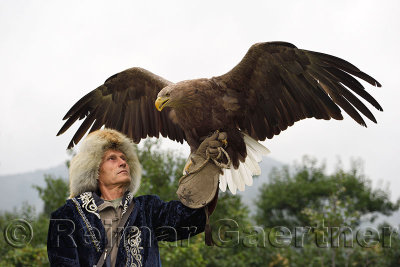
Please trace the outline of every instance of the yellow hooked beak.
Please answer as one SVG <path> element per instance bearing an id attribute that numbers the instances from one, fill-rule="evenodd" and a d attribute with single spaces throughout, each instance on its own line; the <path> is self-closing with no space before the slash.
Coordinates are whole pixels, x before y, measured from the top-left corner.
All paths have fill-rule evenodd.
<path id="1" fill-rule="evenodd" d="M 169 98 L 165 97 L 158 97 L 155 102 L 155 106 L 158 111 L 160 111 L 164 108 L 166 104 L 169 100 Z"/>

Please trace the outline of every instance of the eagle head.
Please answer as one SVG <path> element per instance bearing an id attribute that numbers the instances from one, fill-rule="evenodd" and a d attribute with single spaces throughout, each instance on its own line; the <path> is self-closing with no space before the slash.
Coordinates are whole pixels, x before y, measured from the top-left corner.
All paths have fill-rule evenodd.
<path id="1" fill-rule="evenodd" d="M 174 84 L 169 85 L 165 87 L 158 93 L 157 98 L 155 102 L 155 106 L 159 112 L 165 107 L 178 108 L 191 107 L 195 106 L 198 101 L 198 94 L 199 90 L 202 90 L 206 83 L 206 79 L 198 79 L 196 80 L 190 80 L 184 81 Z"/>
<path id="2" fill-rule="evenodd" d="M 161 111 L 165 106 L 173 107 L 175 102 L 176 102 L 176 96 L 175 98 L 176 93 L 174 89 L 175 87 L 175 85 L 169 85 L 165 87 L 158 93 L 157 98 L 155 102 L 155 106 L 158 111 Z"/>

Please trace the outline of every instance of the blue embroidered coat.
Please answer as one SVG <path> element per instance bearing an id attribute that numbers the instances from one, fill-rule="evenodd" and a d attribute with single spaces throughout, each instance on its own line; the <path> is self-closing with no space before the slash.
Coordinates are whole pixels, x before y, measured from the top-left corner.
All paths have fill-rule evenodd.
<path id="1" fill-rule="evenodd" d="M 161 266 L 157 242 L 161 240 L 172 241 L 188 238 L 204 231 L 205 219 L 204 209 L 190 209 L 178 201 L 163 202 L 159 197 L 150 195 L 133 198 L 131 193 L 126 193 L 122 201 L 124 214 L 130 202 L 134 200 L 134 208 L 126 223 L 118 248 L 116 266 Z M 95 266 L 107 244 L 107 239 L 105 230 L 96 208 L 104 201 L 96 193 L 86 192 L 75 198 L 67 200 L 66 204 L 51 214 L 47 243 L 48 249 L 48 255 L 51 266 Z M 104 266 L 110 265 L 109 260 Z"/>

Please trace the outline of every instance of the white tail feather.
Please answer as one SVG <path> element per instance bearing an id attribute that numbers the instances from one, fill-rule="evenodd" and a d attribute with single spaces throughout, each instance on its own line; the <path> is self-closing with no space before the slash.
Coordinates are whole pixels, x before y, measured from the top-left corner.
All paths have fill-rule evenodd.
<path id="1" fill-rule="evenodd" d="M 247 154 L 251 156 L 254 160 L 255 158 L 256 163 L 260 162 L 262 159 L 262 155 L 258 153 L 249 146 L 246 147 L 247 150 Z"/>
<path id="2" fill-rule="evenodd" d="M 226 173 L 227 182 L 229 189 L 232 193 L 233 194 L 235 195 L 236 193 L 236 189 L 237 189 L 236 185 L 233 181 L 232 176 L 232 169 L 227 169 L 223 171 L 227 172 Z"/>
<path id="3" fill-rule="evenodd" d="M 255 175 L 257 171 L 257 169 L 254 165 L 252 161 L 251 161 L 249 157 L 246 157 L 245 161 L 245 165 L 250 172 L 251 175 Z"/>
<path id="4" fill-rule="evenodd" d="M 227 186 L 234 196 L 237 190 L 244 191 L 245 185 L 250 186 L 253 184 L 253 180 L 252 176 L 261 174 L 261 169 L 258 163 L 262 160 L 262 155 L 266 155 L 271 152 L 265 147 L 249 136 L 244 133 L 244 140 L 246 145 L 247 155 L 245 162 L 240 162 L 238 169 L 234 169 L 233 165 L 231 164 L 229 169 L 223 169 L 224 174 L 221 174 L 219 178 L 220 182 L 218 187 L 225 193 Z"/>
<path id="5" fill-rule="evenodd" d="M 258 142 L 249 136 L 245 134 L 244 135 L 244 140 L 246 144 L 247 145 L 251 147 L 256 151 L 262 154 L 262 155 L 266 155 L 270 153 L 270 150 L 266 148 L 266 147 L 262 145 Z"/>
<path id="6" fill-rule="evenodd" d="M 253 182 L 251 172 L 247 170 L 247 166 L 245 164 L 241 164 L 240 163 L 239 168 L 240 175 L 244 180 L 245 185 L 251 186 Z"/>
<path id="7" fill-rule="evenodd" d="M 226 178 L 225 171 L 224 169 L 224 174 L 221 174 L 219 177 L 219 187 L 222 192 L 225 192 L 227 187 L 227 180 Z"/>
<path id="8" fill-rule="evenodd" d="M 240 170 L 238 169 L 234 169 L 232 170 L 232 174 L 233 182 L 234 182 L 236 186 L 239 191 L 244 191 L 245 187 L 245 184 L 241 176 Z"/>
<path id="9" fill-rule="evenodd" d="M 246 156 L 246 160 L 248 159 L 247 163 L 248 163 L 252 166 L 253 170 L 252 176 L 253 175 L 259 175 L 261 174 L 261 170 L 256 159 L 255 159 L 251 153 L 248 153 L 247 158 Z"/>

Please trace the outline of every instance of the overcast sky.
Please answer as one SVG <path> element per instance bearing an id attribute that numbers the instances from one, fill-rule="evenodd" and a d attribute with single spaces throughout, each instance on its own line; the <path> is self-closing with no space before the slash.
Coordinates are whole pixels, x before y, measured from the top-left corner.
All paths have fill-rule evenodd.
<path id="1" fill-rule="evenodd" d="M 190 1 L 0 1 L 0 71 L 1 75 L 0 120 L 0 175 L 19 173 L 58 165 L 67 159 L 66 147 L 77 128 L 78 124 L 60 137 L 55 136 L 62 124 L 61 119 L 72 105 L 85 94 L 104 82 L 111 75 L 130 67 L 140 66 L 173 82 L 188 79 L 221 75 L 228 71 L 238 63 L 252 44 L 256 42 L 283 40 L 290 42 L 301 48 L 327 53 L 346 59 L 382 83 L 383 88 L 376 88 L 364 83 L 367 89 L 383 107 L 384 112 L 375 111 L 368 103 L 379 123 L 367 122 L 369 128 L 361 127 L 346 115 L 344 121 L 320 121 L 309 119 L 299 122 L 271 140 L 262 143 L 272 151 L 271 157 L 284 163 L 292 163 L 306 154 L 326 161 L 331 170 L 339 157 L 347 168 L 352 157 L 364 159 L 366 175 L 372 179 L 374 186 L 386 187 L 389 183 L 393 198 L 400 197 L 400 181 L 399 177 L 400 153 L 399 100 L 400 96 L 400 52 L 400 1 Z M 188 153 L 188 146 L 166 141 L 164 147 L 183 148 L 184 153 Z"/>

